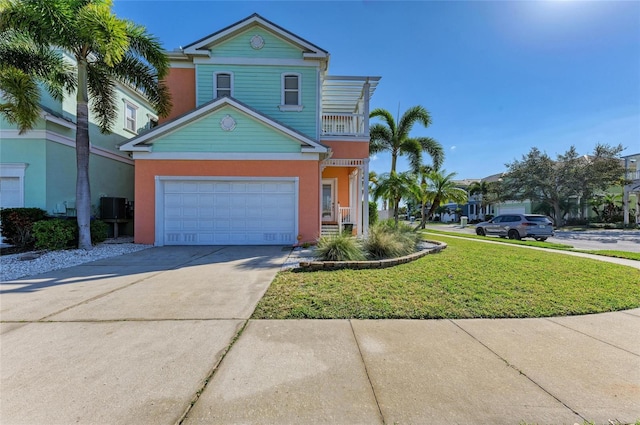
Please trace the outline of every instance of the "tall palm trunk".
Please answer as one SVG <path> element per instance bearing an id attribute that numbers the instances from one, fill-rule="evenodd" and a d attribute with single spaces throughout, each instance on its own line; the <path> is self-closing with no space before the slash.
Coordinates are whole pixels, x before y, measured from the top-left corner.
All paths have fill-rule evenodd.
<path id="1" fill-rule="evenodd" d="M 77 220 L 79 235 L 78 248 L 86 250 L 92 249 L 90 229 L 91 203 L 89 172 L 90 146 L 89 141 L 89 130 L 88 125 L 89 121 L 88 110 L 88 86 L 87 82 L 88 74 L 87 65 L 87 60 L 78 60 L 77 70 L 78 74 L 77 103 L 76 146 L 77 173 L 76 190 L 76 204 Z"/>

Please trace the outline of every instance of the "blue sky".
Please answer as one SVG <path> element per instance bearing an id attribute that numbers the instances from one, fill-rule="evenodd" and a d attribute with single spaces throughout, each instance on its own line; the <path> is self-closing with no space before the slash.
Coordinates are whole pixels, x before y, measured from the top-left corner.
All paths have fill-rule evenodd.
<path id="1" fill-rule="evenodd" d="M 413 2 L 379 1 L 260 1 L 150 1 L 116 0 L 114 10 L 117 15 L 143 25 L 170 50 L 190 43 L 256 13 L 330 52 L 330 75 L 381 75 L 381 81 L 371 101 L 371 108 L 385 108 L 395 115 L 414 105 L 422 105 L 431 113 L 433 124 L 427 128 L 416 125 L 411 135 L 433 137 L 445 147 L 446 159 L 443 168 L 457 174 L 456 178 L 480 178 L 506 170 L 505 164 L 520 158 L 535 146 L 554 157 L 574 144 L 581 154 L 590 153 L 597 142 L 626 146 L 623 155 L 640 153 L 640 1 L 433 1 Z M 371 169 L 379 173 L 389 172 L 390 155 L 380 154 L 371 161 Z M 398 168 L 407 169 L 406 162 L 401 161 Z"/>

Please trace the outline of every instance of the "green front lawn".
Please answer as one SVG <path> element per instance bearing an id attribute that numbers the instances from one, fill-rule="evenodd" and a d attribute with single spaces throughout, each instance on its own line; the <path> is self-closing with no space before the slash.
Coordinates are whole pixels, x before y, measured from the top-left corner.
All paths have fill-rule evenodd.
<path id="1" fill-rule="evenodd" d="M 508 245 L 480 243 L 472 240 L 445 238 L 429 235 L 430 239 L 445 240 L 449 247 L 437 255 L 428 255 L 417 261 L 386 269 L 307 272 L 280 272 L 254 312 L 253 319 L 321 318 L 398 319 L 501 317 L 539 317 L 595 313 L 640 307 L 640 270 L 594 260 L 538 250 L 518 249 Z"/>

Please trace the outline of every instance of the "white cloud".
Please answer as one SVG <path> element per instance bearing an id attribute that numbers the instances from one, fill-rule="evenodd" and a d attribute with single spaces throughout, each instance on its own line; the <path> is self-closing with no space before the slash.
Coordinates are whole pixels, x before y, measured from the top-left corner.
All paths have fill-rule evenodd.
<path id="1" fill-rule="evenodd" d="M 458 146 L 452 145 L 450 148 L 451 151 L 455 151 L 457 147 Z"/>
<path id="2" fill-rule="evenodd" d="M 376 161 L 378 158 L 378 157 L 375 153 L 374 155 L 370 157 L 371 162 L 372 161 Z"/>

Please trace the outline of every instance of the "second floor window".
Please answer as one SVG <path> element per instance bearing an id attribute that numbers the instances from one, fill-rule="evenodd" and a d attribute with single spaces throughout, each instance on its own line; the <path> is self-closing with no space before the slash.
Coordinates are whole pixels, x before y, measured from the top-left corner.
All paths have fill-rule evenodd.
<path id="1" fill-rule="evenodd" d="M 137 114 L 137 107 L 130 103 L 125 101 L 125 129 L 135 133 L 137 130 L 136 116 Z"/>
<path id="2" fill-rule="evenodd" d="M 283 105 L 300 105 L 300 76 L 295 74 L 283 75 Z"/>
<path id="3" fill-rule="evenodd" d="M 215 98 L 218 98 L 222 96 L 232 96 L 232 74 L 228 73 L 216 73 L 214 80 L 215 85 L 214 90 Z"/>

